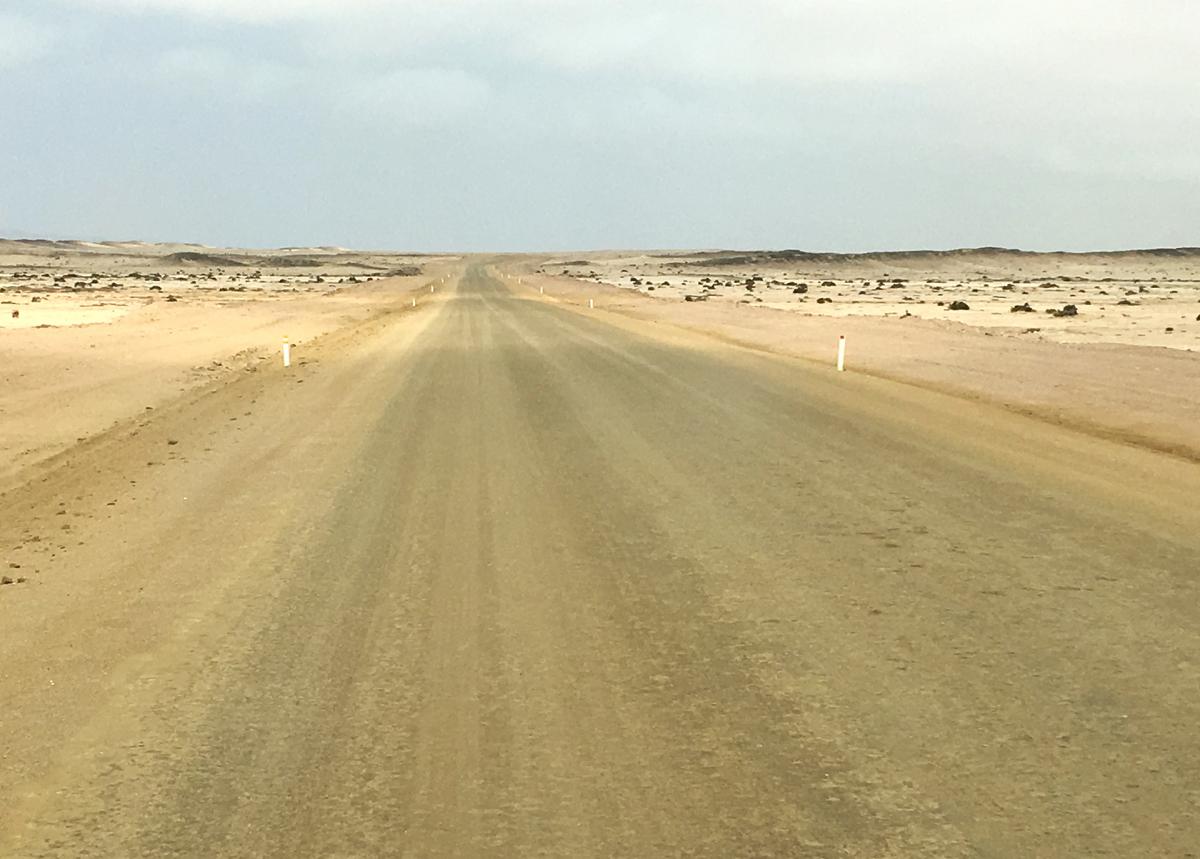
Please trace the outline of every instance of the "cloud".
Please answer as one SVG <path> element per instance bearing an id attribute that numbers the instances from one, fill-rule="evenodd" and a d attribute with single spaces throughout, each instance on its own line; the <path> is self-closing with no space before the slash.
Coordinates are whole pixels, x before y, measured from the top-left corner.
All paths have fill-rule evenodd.
<path id="1" fill-rule="evenodd" d="M 257 59 L 238 56 L 224 50 L 205 47 L 180 47 L 163 52 L 155 61 L 156 79 L 162 82 L 198 89 L 217 94 L 232 95 L 244 100 L 256 100 L 277 95 L 302 83 L 307 75 L 301 69 Z"/>
<path id="2" fill-rule="evenodd" d="M 1164 81 L 1179 73 L 1196 82 L 1198 74 L 1192 59 L 1200 48 L 1200 5 L 1190 0 L 1011 0 L 999 4 L 959 0 L 624 0 L 59 0 L 76 6 L 116 13 L 179 15 L 247 23 L 293 25 L 315 50 L 332 41 L 341 55 L 431 54 L 450 44 L 480 47 L 484 58 L 505 57 L 508 63 L 582 74 L 619 73 L 666 81 L 727 85 L 777 82 L 798 85 L 866 82 L 943 83 L 1011 70 L 1027 77 L 1079 78 L 1094 81 Z"/>
<path id="3" fill-rule="evenodd" d="M 31 20 L 12 14 L 0 12 L 0 68 L 11 68 L 31 62 L 40 58 L 49 50 L 53 42 L 53 35 L 48 28 Z"/>
<path id="4" fill-rule="evenodd" d="M 487 103 L 492 90 L 486 81 L 460 69 L 433 67 L 393 68 L 382 70 L 343 68 L 330 62 L 301 65 L 287 65 L 208 46 L 174 48 L 161 53 L 153 62 L 154 80 L 169 90 L 183 88 L 204 93 L 210 100 L 233 99 L 251 103 L 296 95 L 329 117 L 349 117 L 367 124 L 387 128 L 427 128 L 448 124 Z"/>
<path id="5" fill-rule="evenodd" d="M 147 14 L 182 14 L 197 17 L 252 23 L 266 23 L 295 20 L 309 20 L 322 18 L 345 12 L 362 11 L 383 5 L 384 0 L 339 0 L 335 3 L 328 0 L 69 0 L 73 5 L 102 11 Z"/>
<path id="6" fill-rule="evenodd" d="M 334 92 L 342 107 L 355 113 L 358 117 L 393 125 L 429 127 L 445 124 L 471 113 L 485 103 L 491 91 L 486 81 L 460 70 L 437 68 L 396 69 L 381 75 L 353 80 L 343 88 Z"/>
<path id="7" fill-rule="evenodd" d="M 111 8 L 166 12 L 289 25 L 315 67 L 335 67 L 336 100 L 393 124 L 426 125 L 449 123 L 496 97 L 525 121 L 586 131 L 589 124 L 634 133 L 683 122 L 690 131 L 735 123 L 749 138 L 767 135 L 914 141 L 933 148 L 948 146 L 1061 167 L 1136 172 L 1144 162 L 1158 172 L 1194 178 L 1196 159 L 1180 147 L 1181 134 L 1200 134 L 1200 121 L 1181 107 L 1200 86 L 1200 5 L 1189 0 L 1010 0 L 1002 4 L 945 0 L 446 0 L 84 0 Z"/>
<path id="8" fill-rule="evenodd" d="M 1018 198 L 1054 203 L 1068 187 L 1120 227 L 1124 200 L 1156 183 L 1187 201 L 1200 185 L 1200 113 L 1190 108 L 1200 83 L 1200 4 L 1192 0 L 437 0 L 10 0 L 26 17 L 0 14 L 0 66 L 27 61 L 45 49 L 47 34 L 73 46 L 37 73 L 57 105 L 85 116 L 105 100 L 152 132 L 166 125 L 172 101 L 203 92 L 204 127 L 223 134 L 225 117 L 269 117 L 268 129 L 306 128 L 314 165 L 343 150 L 355 174 L 397 161 L 415 174 L 452 184 L 470 174 L 474 187 L 500 186 L 514 176 L 552 202 L 565 181 L 594 179 L 601 198 L 651 198 L 660 174 L 675 177 L 657 197 L 671 205 L 689 188 L 713 189 L 711 240 L 750 187 L 784 197 L 761 223 L 792 223 L 794 202 L 809 188 L 844 230 L 863 229 L 845 200 L 866 201 L 879 185 L 898 198 L 927 195 L 934 229 L 971 222 L 984 206 L 1003 212 Z M 1177 204 L 1158 219 L 1172 229 L 1195 221 L 1195 203 Z M 254 158 L 266 144 L 261 133 L 222 158 Z M 577 207 L 572 217 L 623 223 L 617 215 Z M 26 111 L 31 128 L 51 115 Z M 498 151 L 511 170 L 490 169 Z"/>

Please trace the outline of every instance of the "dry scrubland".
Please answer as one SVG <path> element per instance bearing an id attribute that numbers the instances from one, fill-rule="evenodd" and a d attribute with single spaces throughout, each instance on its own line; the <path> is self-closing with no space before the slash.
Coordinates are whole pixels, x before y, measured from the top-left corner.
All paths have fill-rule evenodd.
<path id="1" fill-rule="evenodd" d="M 1116 343 L 1200 350 L 1200 248 L 1097 254 L 1036 254 L 985 248 L 975 251 L 892 253 L 841 255 L 792 252 L 619 257 L 565 261 L 559 270 L 562 274 L 640 291 L 660 298 L 751 305 L 833 317 L 858 316 L 950 321 L 1032 339 L 1074 343 Z M 542 272 L 554 271 L 557 263 L 543 266 Z"/>
<path id="2" fill-rule="evenodd" d="M 1101 435 L 1196 459 L 1200 454 L 1200 248 L 1084 254 L 1045 254 L 993 249 L 942 252 L 909 252 L 843 255 L 799 252 L 565 255 L 514 268 L 553 297 L 583 305 L 593 298 L 601 311 L 615 311 L 700 330 L 753 347 L 831 362 L 839 334 L 848 336 L 850 369 L 985 400 Z"/>
<path id="3" fill-rule="evenodd" d="M 913 857 L 1193 855 L 1200 833 L 1197 811 L 1200 650 L 1200 467 L 1126 441 L 1195 454 L 1199 355 L 1181 347 L 1073 342 L 932 318 L 948 283 L 899 284 L 890 258 L 867 286 L 851 274 L 880 263 L 831 258 L 813 265 L 808 302 L 791 299 L 806 268 L 696 257 L 588 260 L 613 275 L 733 282 L 722 299 L 666 298 L 570 275 L 572 257 L 404 258 L 303 250 L 277 253 L 25 245 L 3 288 L 23 327 L 0 330 L 3 444 L 21 454 L 0 501 L 0 857 L 377 855 Z M 999 281 L 999 305 L 1029 300 L 1047 320 L 1086 325 L 1113 282 L 1064 283 L 1053 304 L 1076 297 L 1080 317 L 1045 315 L 1035 295 L 1054 259 L 1013 257 L 1038 275 Z M 911 316 L 823 315 L 874 295 L 911 295 Z M 961 396 L 987 398 L 1126 440 L 1117 444 Z M 122 303 L 112 321 L 70 325 L 72 305 Z M 1157 281 L 1135 294 L 1181 302 L 1188 286 Z M 836 334 L 849 335 L 852 373 L 830 367 Z M 277 359 L 282 332 L 303 341 L 287 371 Z M 985 304 L 966 286 L 967 315 Z"/>
<path id="4" fill-rule="evenodd" d="M 337 248 L 289 249 L 260 252 L 185 245 L 0 240 L 0 489 L 23 470 L 138 412 L 154 408 L 188 390 L 277 357 L 283 337 L 298 344 L 374 313 L 419 288 L 447 266 L 448 258 L 345 251 Z"/>
<path id="5" fill-rule="evenodd" d="M 799 253 L 602 254 L 497 258 L 497 269 L 542 285 L 551 298 L 623 313 L 704 331 L 720 338 L 829 363 L 838 334 L 849 336 L 850 369 L 1002 403 L 1017 410 L 1194 459 L 1200 454 L 1200 250 L 1173 250 L 1101 254 L 1035 254 L 989 249 L 957 252 L 835 255 Z M 404 305 L 462 258 L 304 248 L 265 251 L 135 243 L 2 241 L 0 256 L 0 487 L 27 479 L 22 470 L 53 457 L 77 442 L 189 391 L 276 358 L 282 337 L 299 344 L 383 310 Z"/>

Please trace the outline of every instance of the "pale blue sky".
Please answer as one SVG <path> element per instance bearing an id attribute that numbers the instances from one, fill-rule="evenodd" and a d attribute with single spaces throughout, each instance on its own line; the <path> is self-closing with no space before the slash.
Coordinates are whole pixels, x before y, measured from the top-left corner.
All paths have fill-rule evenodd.
<path id="1" fill-rule="evenodd" d="M 1073 249 L 1200 245 L 1200 7 L 1194 0 L 909 0 L 320 0 L 0 0 L 0 235 L 193 241 L 252 246 L 315 244 L 422 250 L 756 247 L 852 250 L 989 245 Z"/>

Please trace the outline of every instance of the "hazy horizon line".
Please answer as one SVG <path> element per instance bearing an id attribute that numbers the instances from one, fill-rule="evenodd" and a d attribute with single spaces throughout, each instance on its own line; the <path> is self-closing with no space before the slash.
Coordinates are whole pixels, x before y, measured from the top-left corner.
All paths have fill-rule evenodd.
<path id="1" fill-rule="evenodd" d="M 105 239 L 93 238 L 40 236 L 18 233 L 11 235 L 0 235 L 0 242 L 87 244 L 114 246 L 118 245 L 167 246 L 187 246 L 215 250 L 240 251 L 292 251 L 317 250 L 353 253 L 433 256 L 440 255 L 546 255 L 640 253 L 665 255 L 680 254 L 791 254 L 811 256 L 859 256 L 976 253 L 998 253 L 1040 255 L 1069 255 L 1073 256 L 1130 254 L 1193 253 L 1200 254 L 1200 246 L 1154 246 L 1095 248 L 1083 250 L 1057 249 L 1043 250 L 997 245 L 875 248 L 868 250 L 816 250 L 793 246 L 726 247 L 609 247 L 505 250 L 493 249 L 419 249 L 354 247 L 338 244 L 312 244 L 264 246 L 216 244 L 187 240 Z"/>

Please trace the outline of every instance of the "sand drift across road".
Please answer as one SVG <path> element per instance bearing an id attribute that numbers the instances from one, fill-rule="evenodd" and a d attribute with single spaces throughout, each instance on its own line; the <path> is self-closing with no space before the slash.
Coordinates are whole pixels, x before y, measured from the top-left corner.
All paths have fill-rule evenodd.
<path id="1" fill-rule="evenodd" d="M 0 856 L 984 856 L 1183 855 L 1199 841 L 1200 521 L 1200 468 L 1185 461 L 1093 439 L 980 404 L 741 349 L 676 329 L 558 304 L 474 264 L 417 312 L 376 319 L 346 336 L 330 335 L 294 367 L 251 374 L 148 422 L 137 436 L 80 453 L 70 467 L 0 501 L 6 541 L 54 544 L 53 563 L 35 584 L 0 592 Z"/>

